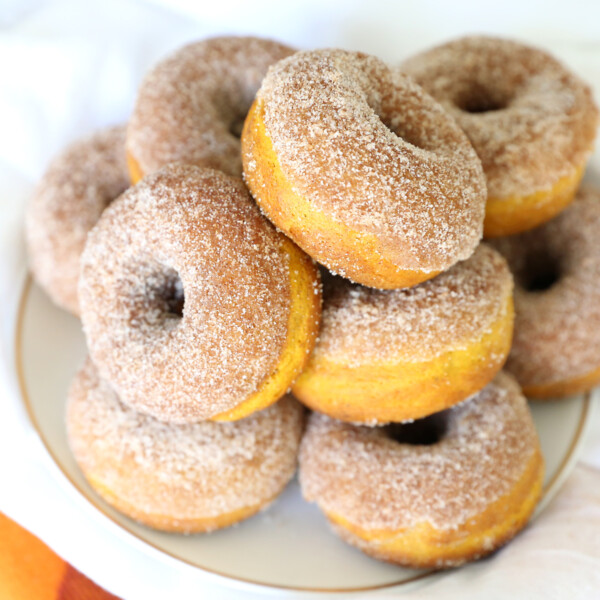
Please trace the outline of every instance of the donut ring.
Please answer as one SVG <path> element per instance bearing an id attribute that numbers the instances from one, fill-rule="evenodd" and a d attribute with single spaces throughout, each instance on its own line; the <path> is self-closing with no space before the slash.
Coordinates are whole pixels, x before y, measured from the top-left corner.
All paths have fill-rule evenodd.
<path id="1" fill-rule="evenodd" d="M 487 180 L 488 196 L 484 229 L 485 238 L 515 234 L 532 228 L 548 220 L 565 208 L 573 199 L 592 151 L 598 123 L 598 112 L 589 87 L 550 55 L 540 50 L 508 40 L 484 37 L 466 37 L 429 50 L 403 63 L 402 70 L 410 75 L 452 114 L 466 133 L 481 159 Z"/>
<path id="2" fill-rule="evenodd" d="M 548 398 L 564 396 L 589 390 L 600 381 L 600 252 L 597 235 L 600 230 L 600 190 L 585 186 L 579 191 L 573 204 L 556 218 L 537 229 L 515 236 L 494 240 L 494 246 L 506 257 L 515 276 L 515 329 L 513 345 L 506 367 L 519 381 L 526 396 L 534 398 Z"/>
<path id="3" fill-rule="evenodd" d="M 98 220 L 105 207 L 129 187 L 129 181 L 124 149 L 125 137 L 125 126 L 118 126 L 105 129 L 71 144 L 52 161 L 36 188 L 27 210 L 25 225 L 26 240 L 30 267 L 35 279 L 57 305 L 76 315 L 79 311 L 77 288 L 79 273 L 79 262 L 88 232 Z"/>
<path id="4" fill-rule="evenodd" d="M 264 219 L 251 199 L 242 181 L 212 170 L 185 165 L 170 165 L 147 177 L 110 206 L 89 235 L 83 257 L 79 289 L 82 322 L 92 360 L 125 404 L 165 421 L 237 420 L 269 405 L 282 397 L 303 367 L 315 342 L 320 314 L 320 287 L 317 270 L 311 260 Z"/>
<path id="5" fill-rule="evenodd" d="M 397 290 L 376 290 L 357 286 L 338 278 L 331 282 L 325 279 L 325 298 L 319 339 L 306 368 L 293 386 L 294 395 L 310 408 L 341 420 L 372 425 L 417 419 L 450 407 L 482 389 L 502 367 L 510 350 L 514 317 L 512 293 L 513 279 L 503 258 L 490 247 L 481 244 L 472 257 L 433 279 L 413 288 Z"/>
<path id="6" fill-rule="evenodd" d="M 250 37 L 216 37 L 187 45 L 157 64 L 146 76 L 140 87 L 127 132 L 127 155 L 132 182 L 136 183 L 145 175 L 151 173 L 172 162 L 178 162 L 217 169 L 231 175 L 240 176 L 242 172 L 239 135 L 245 117 L 269 65 L 293 53 L 292 49 L 277 42 Z"/>
<path id="7" fill-rule="evenodd" d="M 315 413 L 311 415 L 300 449 L 300 482 L 305 499 L 316 503 L 323 510 L 338 535 L 373 557 L 411 567 L 451 567 L 485 556 L 507 542 L 526 525 L 541 494 L 544 467 L 538 438 L 526 400 L 512 377 L 501 372 L 495 380 L 469 401 L 411 425 L 371 428 L 343 423 Z"/>
<path id="8" fill-rule="evenodd" d="M 472 254 L 481 237 L 485 200 L 485 182 L 480 164 L 465 135 L 444 110 L 407 77 L 393 74 L 380 60 L 364 54 L 339 50 L 319 50 L 297 53 L 271 67 L 247 117 L 242 136 L 242 154 L 245 179 L 255 199 L 268 217 L 310 255 L 333 271 L 360 284 L 380 288 L 408 287 L 430 278 Z"/>
<path id="9" fill-rule="evenodd" d="M 232 423 L 166 424 L 124 406 L 109 385 L 101 379 L 89 358 L 75 378 L 70 388 L 67 409 L 67 428 L 69 443 L 78 464 L 93 489 L 113 507 L 133 519 L 153 528 L 167 531 L 189 533 L 209 531 L 227 526 L 249 517 L 265 507 L 279 495 L 295 472 L 297 453 L 303 427 L 303 410 L 291 397 L 286 397 L 275 405 L 246 419 Z"/>

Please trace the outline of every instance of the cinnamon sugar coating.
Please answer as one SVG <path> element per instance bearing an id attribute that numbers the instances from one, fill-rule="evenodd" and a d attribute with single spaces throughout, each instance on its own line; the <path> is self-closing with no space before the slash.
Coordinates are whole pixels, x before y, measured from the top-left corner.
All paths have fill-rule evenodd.
<path id="1" fill-rule="evenodd" d="M 404 62 L 401 66 L 402 71 L 409 74 L 449 111 L 466 133 L 482 162 L 486 177 L 489 196 L 498 199 L 529 195 L 541 190 L 548 190 L 560 179 L 570 175 L 585 163 L 591 153 L 598 123 L 598 112 L 589 87 L 562 64 L 544 51 L 509 40 L 479 36 L 455 40 L 424 52 Z"/>
<path id="2" fill-rule="evenodd" d="M 149 174 L 171 162 L 179 162 L 218 169 L 230 175 L 242 174 L 239 136 L 244 119 L 269 66 L 292 53 L 292 49 L 276 42 L 252 37 L 218 37 L 190 44 L 182 48 L 156 65 L 146 76 L 141 85 L 127 132 L 127 151 L 134 158 L 143 174 Z"/>
<path id="3" fill-rule="evenodd" d="M 300 481 L 305 499 L 316 502 L 327 514 L 339 516 L 352 525 L 367 530 L 401 531 L 427 523 L 443 533 L 456 530 L 484 511 L 487 506 L 506 495 L 519 480 L 534 454 L 539 451 L 539 441 L 527 403 L 513 377 L 502 372 L 488 386 L 468 400 L 439 414 L 446 427 L 439 441 L 430 445 L 416 445 L 395 441 L 387 428 L 362 427 L 336 421 L 315 412 L 310 416 L 300 452 Z"/>
<path id="4" fill-rule="evenodd" d="M 252 201 L 242 181 L 213 170 L 184 165 L 170 165 L 144 179 L 111 205 L 91 232 L 83 255 L 79 290 L 83 324 L 90 354 L 102 377 L 110 382 L 124 403 L 162 419 L 177 422 L 198 421 L 231 409 L 247 398 L 276 367 L 286 340 L 291 306 L 289 256 L 283 249 L 284 237 L 267 222 Z"/>
<path id="5" fill-rule="evenodd" d="M 522 234 L 494 240 L 492 245 L 505 256 L 515 276 L 515 328 L 513 345 L 506 367 L 524 387 L 555 383 L 586 375 L 600 367 L 600 248 L 598 241 L 600 226 L 600 190 L 585 185 L 579 191 L 573 204 L 557 217 L 540 227 Z"/>
<path id="6" fill-rule="evenodd" d="M 79 311 L 77 288 L 80 256 L 83 250 L 88 232 L 95 225 L 106 206 L 130 186 L 125 156 L 125 125 L 104 129 L 73 143 L 53 159 L 36 188 L 27 209 L 25 229 L 30 268 L 36 280 L 59 306 L 77 315 Z"/>
<path id="7" fill-rule="evenodd" d="M 122 404 L 108 383 L 100 379 L 92 362 L 88 359 L 71 384 L 67 412 L 67 427 L 70 446 L 80 467 L 93 486 L 119 508 L 124 505 L 131 509 L 131 515 L 142 520 L 163 517 L 166 529 L 185 530 L 186 523 L 192 527 L 196 522 L 269 502 L 280 493 L 295 472 L 297 452 L 303 427 L 303 409 L 289 396 L 276 404 L 245 419 L 231 423 L 167 424 L 133 410 Z"/>
<path id="8" fill-rule="evenodd" d="M 353 367 L 375 364 L 395 363 L 399 360 L 417 361 L 430 359 L 450 350 L 466 346 L 489 330 L 499 317 L 513 286 L 512 278 L 504 259 L 488 245 L 481 244 L 471 258 L 455 265 L 449 270 L 413 288 L 393 290 L 378 290 L 357 285 L 338 277 L 324 278 L 324 303 L 319 340 L 313 352 L 313 360 L 323 359 Z"/>
<path id="9" fill-rule="evenodd" d="M 377 58 L 360 53 L 337 50 L 317 50 L 298 53 L 270 67 L 256 100 L 264 109 L 264 124 L 283 173 L 295 192 L 305 198 L 310 206 L 361 235 L 376 235 L 377 251 L 400 268 L 429 273 L 447 269 L 454 263 L 471 255 L 481 238 L 485 199 L 485 183 L 479 160 L 462 131 L 437 103 L 408 77 L 394 73 Z M 333 264 L 326 254 L 317 259 L 338 274 L 346 275 L 354 256 L 346 256 L 343 264 Z M 245 160 L 245 176 L 250 182 L 258 164 L 249 155 Z M 271 219 L 279 226 L 278 218 L 260 202 L 261 188 L 251 190 Z M 285 232 L 295 240 L 294 227 Z M 310 227 L 309 223 L 299 223 L 297 228 Z"/>

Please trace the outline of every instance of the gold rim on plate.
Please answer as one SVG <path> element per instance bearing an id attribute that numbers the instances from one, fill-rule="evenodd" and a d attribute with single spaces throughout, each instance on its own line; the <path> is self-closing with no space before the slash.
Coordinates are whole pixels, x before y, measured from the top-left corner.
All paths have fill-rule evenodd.
<path id="1" fill-rule="evenodd" d="M 368 586 L 345 588 L 326 588 L 277 585 L 231 575 L 197 564 L 174 554 L 146 539 L 108 512 L 99 499 L 92 496 L 75 481 L 64 467 L 52 449 L 39 424 L 32 406 L 24 376 L 22 335 L 26 304 L 32 287 L 32 276 L 28 274 L 24 283 L 18 305 L 14 344 L 16 370 L 19 390 L 29 418 L 47 452 L 66 479 L 84 498 L 114 524 L 146 545 L 171 558 L 213 575 L 238 582 L 278 590 L 305 592 L 344 593 L 371 591 L 407 585 L 442 572 L 438 570 L 428 570 L 408 578 L 393 582 Z M 588 392 L 583 395 L 583 404 L 578 424 L 568 449 L 551 479 L 545 484 L 538 506 L 545 501 L 571 460 L 582 434 L 589 410 L 591 394 Z"/>

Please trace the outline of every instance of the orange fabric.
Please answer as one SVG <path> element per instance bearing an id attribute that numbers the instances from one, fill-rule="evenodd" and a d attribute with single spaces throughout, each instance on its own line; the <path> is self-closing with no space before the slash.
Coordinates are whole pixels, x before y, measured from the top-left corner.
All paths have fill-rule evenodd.
<path id="1" fill-rule="evenodd" d="M 119 600 L 114 596 L 103 590 L 68 564 L 37 538 L 0 512 L 0 599 L 5 600 Z"/>

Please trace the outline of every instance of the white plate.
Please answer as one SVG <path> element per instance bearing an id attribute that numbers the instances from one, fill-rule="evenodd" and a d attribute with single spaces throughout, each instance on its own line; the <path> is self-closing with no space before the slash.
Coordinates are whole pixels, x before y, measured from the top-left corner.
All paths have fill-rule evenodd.
<path id="1" fill-rule="evenodd" d="M 277 592 L 283 588 L 292 590 L 344 592 L 402 586 L 433 576 L 433 572 L 404 569 L 375 561 L 343 543 L 330 531 L 324 518 L 315 507 L 302 501 L 297 483 L 293 482 L 269 509 L 235 527 L 209 534 L 188 536 L 160 533 L 140 525 L 122 516 L 96 496 L 78 469 L 68 448 L 64 420 L 64 407 L 67 389 L 86 352 L 84 340 L 78 320 L 55 307 L 40 289 L 27 278 L 22 293 L 17 315 L 15 343 L 16 368 L 21 395 L 29 416 L 47 451 L 56 464 L 62 481 L 74 487 L 84 499 L 98 510 L 92 514 L 114 528 L 129 542 L 155 555 L 158 551 L 166 562 L 176 560 L 180 568 L 199 569 L 221 576 L 225 582 L 238 587 L 248 584 Z M 555 402 L 531 405 L 541 441 L 547 470 L 543 497 L 536 514 L 544 508 L 557 491 L 575 463 L 592 406 L 590 394 Z"/>

